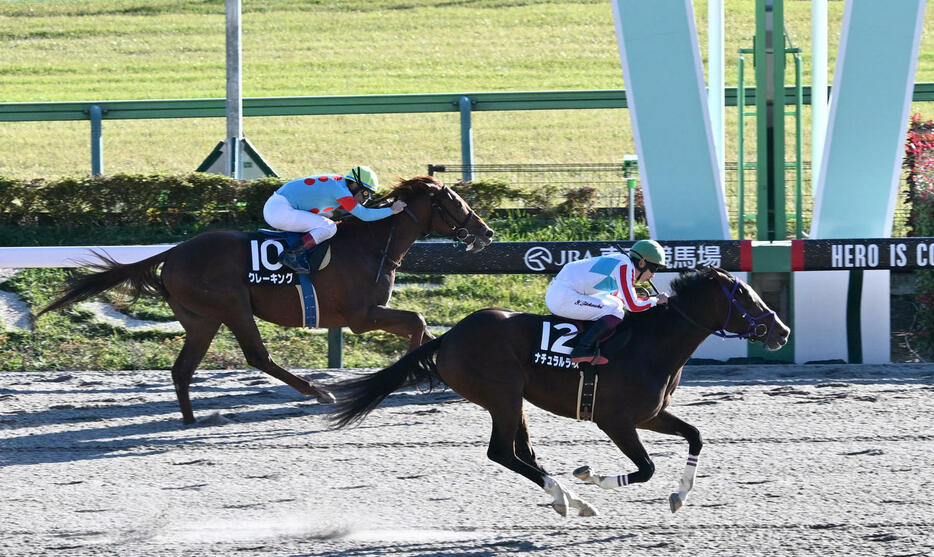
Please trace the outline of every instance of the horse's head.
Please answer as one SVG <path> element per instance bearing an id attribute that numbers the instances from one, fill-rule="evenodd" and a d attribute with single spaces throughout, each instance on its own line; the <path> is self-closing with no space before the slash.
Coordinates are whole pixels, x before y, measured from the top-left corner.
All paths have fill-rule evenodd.
<path id="1" fill-rule="evenodd" d="M 677 302 L 672 306 L 684 315 L 689 321 L 713 334 L 726 338 L 743 338 L 763 343 L 769 350 L 777 350 L 786 344 L 790 335 L 790 329 L 764 301 L 751 286 L 722 269 L 712 266 L 699 269 L 696 274 L 683 276 L 673 282 L 671 287 L 681 294 L 686 282 L 704 284 L 709 291 L 708 297 L 717 300 L 716 310 L 693 315 L 686 313 Z"/>
<path id="2" fill-rule="evenodd" d="M 436 233 L 446 237 L 452 237 L 467 244 L 467 251 L 480 251 L 492 242 L 494 232 L 468 205 L 458 194 L 433 177 L 425 176 L 402 181 L 385 199 L 393 198 L 405 201 L 408 205 L 406 213 L 422 226 L 424 234 Z"/>

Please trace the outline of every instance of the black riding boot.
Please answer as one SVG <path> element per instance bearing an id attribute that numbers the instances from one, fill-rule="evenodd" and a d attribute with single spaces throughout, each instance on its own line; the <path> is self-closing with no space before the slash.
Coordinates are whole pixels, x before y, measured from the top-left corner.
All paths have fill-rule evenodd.
<path id="1" fill-rule="evenodd" d="M 600 354 L 597 345 L 604 335 L 613 330 L 621 321 L 617 316 L 607 315 L 595 321 L 584 333 L 579 339 L 577 344 L 570 354 L 571 361 L 575 363 L 580 363 L 585 362 L 594 365 L 602 365 L 607 363 L 609 360 Z"/>
<path id="2" fill-rule="evenodd" d="M 279 262 L 300 274 L 310 274 L 311 271 L 306 254 L 306 247 L 301 243 L 294 247 L 287 249 L 280 254 Z"/>

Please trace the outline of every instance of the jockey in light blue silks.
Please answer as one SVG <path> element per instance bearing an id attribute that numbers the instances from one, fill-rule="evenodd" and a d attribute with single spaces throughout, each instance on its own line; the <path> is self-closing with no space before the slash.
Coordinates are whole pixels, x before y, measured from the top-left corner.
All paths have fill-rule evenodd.
<path id="1" fill-rule="evenodd" d="M 306 255 L 313 247 L 333 236 L 337 229 L 336 224 L 329 218 L 335 209 L 341 208 L 363 221 L 379 220 L 400 212 L 406 207 L 405 202 L 396 200 L 391 207 L 373 209 L 367 208 L 363 204 L 368 197 L 378 191 L 379 185 L 377 175 L 367 166 L 355 166 L 346 176 L 334 175 L 315 175 L 288 181 L 271 195 L 264 206 L 263 215 L 268 224 L 279 229 L 294 232 L 304 232 L 300 244 L 283 252 L 280 257 L 280 262 L 301 274 L 308 274 L 310 270 Z"/>

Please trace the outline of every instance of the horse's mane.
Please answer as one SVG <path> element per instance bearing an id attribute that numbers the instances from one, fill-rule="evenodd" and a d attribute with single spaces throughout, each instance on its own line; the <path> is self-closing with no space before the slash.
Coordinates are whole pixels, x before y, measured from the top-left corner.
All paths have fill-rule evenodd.
<path id="1" fill-rule="evenodd" d="M 440 188 L 443 184 L 438 180 L 431 176 L 419 176 L 406 180 L 399 178 L 398 182 L 392 190 L 367 205 L 368 207 L 377 208 L 389 206 L 396 200 L 406 200 L 416 193 L 425 191 L 433 187 Z"/>
<path id="2" fill-rule="evenodd" d="M 717 268 L 712 266 L 704 266 L 682 273 L 671 282 L 672 295 L 687 295 L 699 287 L 712 277 Z"/>
<path id="3" fill-rule="evenodd" d="M 367 208 L 381 208 L 391 206 L 394 201 L 399 200 L 405 201 L 418 192 L 425 191 L 433 186 L 440 188 L 443 184 L 435 178 L 430 176 L 419 176 L 406 180 L 398 177 L 398 182 L 395 187 L 385 194 L 372 199 L 365 203 Z M 348 212 L 338 209 L 335 213 L 332 219 L 339 224 L 355 222 L 360 223 L 364 223 L 367 221 L 362 221 L 356 218 Z"/>
<path id="4" fill-rule="evenodd" d="M 718 268 L 710 266 L 703 266 L 680 273 L 670 284 L 671 296 L 682 296 L 690 298 L 707 285 L 707 281 L 712 277 Z M 666 304 L 649 311 L 630 313 L 623 322 L 639 327 L 658 318 L 666 313 L 670 306 Z"/>

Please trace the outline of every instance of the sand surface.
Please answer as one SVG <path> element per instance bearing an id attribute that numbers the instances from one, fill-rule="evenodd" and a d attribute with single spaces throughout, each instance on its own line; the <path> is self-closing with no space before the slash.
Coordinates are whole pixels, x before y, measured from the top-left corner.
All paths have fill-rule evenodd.
<path id="1" fill-rule="evenodd" d="M 0 373 L 0 555 L 497 555 L 515 553 L 543 555 L 934 555 L 934 364 L 903 364 L 883 366 L 691 366 L 674 398 L 672 412 L 699 428 L 705 440 L 695 486 L 684 508 L 672 515 L 666 498 L 675 489 L 688 454 L 685 441 L 644 431 L 641 436 L 657 468 L 650 482 L 607 491 L 575 480 L 570 471 L 585 463 L 604 475 L 635 470 L 595 425 L 556 417 L 533 407 L 528 408 L 532 439 L 542 466 L 600 511 L 597 517 L 560 516 L 549 507 L 550 497 L 535 485 L 485 458 L 490 424 L 487 412 L 449 391 L 426 394 L 409 389 L 393 395 L 358 428 L 336 431 L 328 429 L 323 407 L 256 371 L 198 372 L 192 394 L 199 425 L 182 426 L 168 371 Z M 366 370 L 306 370 L 325 384 Z"/>

